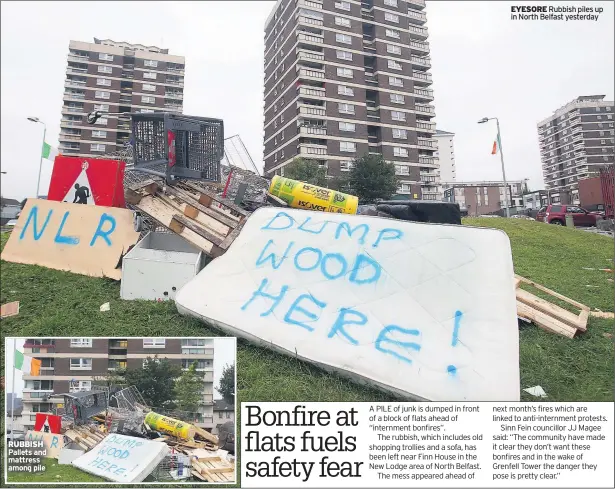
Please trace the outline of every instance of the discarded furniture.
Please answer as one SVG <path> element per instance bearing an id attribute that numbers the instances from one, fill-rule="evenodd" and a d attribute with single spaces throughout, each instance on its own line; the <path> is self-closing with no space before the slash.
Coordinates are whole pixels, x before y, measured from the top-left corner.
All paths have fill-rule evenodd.
<path id="1" fill-rule="evenodd" d="M 173 300 L 177 291 L 195 276 L 202 269 L 204 260 L 203 252 L 176 234 L 168 233 L 149 232 L 146 236 L 133 247 L 124 258 L 122 264 L 122 277 L 120 291 L 121 298 L 127 300 L 141 299 L 146 300 Z"/>
<path id="2" fill-rule="evenodd" d="M 380 202 L 376 207 L 377 211 L 389 214 L 391 217 L 407 221 L 429 223 L 452 224 L 461 225 L 461 213 L 459 204 L 450 202 L 442 202 L 421 200 L 395 201 Z"/>

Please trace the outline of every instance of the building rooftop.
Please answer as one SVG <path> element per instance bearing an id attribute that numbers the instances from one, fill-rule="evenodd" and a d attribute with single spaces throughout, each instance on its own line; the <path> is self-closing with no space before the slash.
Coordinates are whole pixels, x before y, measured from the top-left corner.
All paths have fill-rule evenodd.
<path id="1" fill-rule="evenodd" d="M 168 49 L 165 49 L 154 46 L 147 46 L 139 44 L 133 44 L 123 41 L 115 41 L 108 39 L 102 39 L 94 38 L 94 43 L 96 44 L 109 45 L 119 47 L 129 48 L 130 49 L 141 50 L 160 53 L 163 54 L 168 54 Z"/>

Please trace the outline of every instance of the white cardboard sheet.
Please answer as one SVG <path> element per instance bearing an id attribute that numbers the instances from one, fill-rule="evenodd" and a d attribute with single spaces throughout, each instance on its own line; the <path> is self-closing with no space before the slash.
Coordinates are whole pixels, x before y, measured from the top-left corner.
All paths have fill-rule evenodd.
<path id="1" fill-rule="evenodd" d="M 228 251 L 211 263 L 179 291 L 175 301 L 181 313 L 194 315 L 228 332 L 411 399 L 439 401 L 518 401 L 520 397 L 518 331 L 511 250 L 508 237 L 503 231 L 451 225 L 424 224 L 367 216 L 333 214 L 290 209 L 262 208 L 253 213 Z"/>
<path id="2" fill-rule="evenodd" d="M 115 482 L 126 483 L 135 483 L 143 481 L 154 469 L 170 450 L 165 443 L 117 434 L 110 434 L 91 450 L 78 458 L 72 461 L 72 465 L 84 471 Z"/>

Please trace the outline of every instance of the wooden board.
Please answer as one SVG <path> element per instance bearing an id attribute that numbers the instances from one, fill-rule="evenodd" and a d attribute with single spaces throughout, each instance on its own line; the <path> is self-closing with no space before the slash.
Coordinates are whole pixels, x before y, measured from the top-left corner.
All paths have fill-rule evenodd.
<path id="1" fill-rule="evenodd" d="M 592 317 L 607 319 L 615 319 L 615 313 L 609 312 L 595 311 L 591 311 L 590 314 L 591 318 Z"/>
<path id="2" fill-rule="evenodd" d="M 580 317 L 580 316 L 564 309 L 559 306 L 542 299 L 522 289 L 517 289 L 516 294 L 517 300 L 537 310 L 556 318 L 562 322 L 574 328 L 584 331 L 586 330 L 587 317 L 584 322 Z"/>
<path id="3" fill-rule="evenodd" d="M 203 429 L 199 427 L 195 426 L 195 429 L 196 433 L 204 439 L 211 442 L 213 444 L 217 446 L 219 444 L 219 440 L 217 436 L 210 433 Z"/>
<path id="4" fill-rule="evenodd" d="M 565 337 L 572 338 L 575 336 L 577 329 L 573 327 L 561 322 L 545 313 L 532 308 L 532 307 L 517 300 L 517 313 L 519 317 L 529 320 L 537 326 L 547 331 L 565 336 Z"/>
<path id="5" fill-rule="evenodd" d="M 203 460 L 201 459 L 192 461 L 192 469 L 196 472 L 203 478 L 209 482 L 233 482 L 235 479 L 235 465 L 223 460 L 219 457 L 214 457 L 218 460 L 209 459 L 211 460 Z"/>
<path id="6" fill-rule="evenodd" d="M 0 319 L 2 319 L 17 315 L 19 314 L 19 308 L 20 304 L 19 301 L 14 301 L 0 306 Z"/>

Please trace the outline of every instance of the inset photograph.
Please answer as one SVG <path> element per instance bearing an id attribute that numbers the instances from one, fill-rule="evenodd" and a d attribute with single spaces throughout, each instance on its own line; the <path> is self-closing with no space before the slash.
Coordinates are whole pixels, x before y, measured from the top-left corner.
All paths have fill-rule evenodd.
<path id="1" fill-rule="evenodd" d="M 216 484 L 235 483 L 236 338 L 91 337 L 87 338 L 5 338 L 5 389 L 6 393 L 5 444 L 5 483 L 13 483 L 97 483 L 132 484 L 144 482 L 159 483 Z"/>

